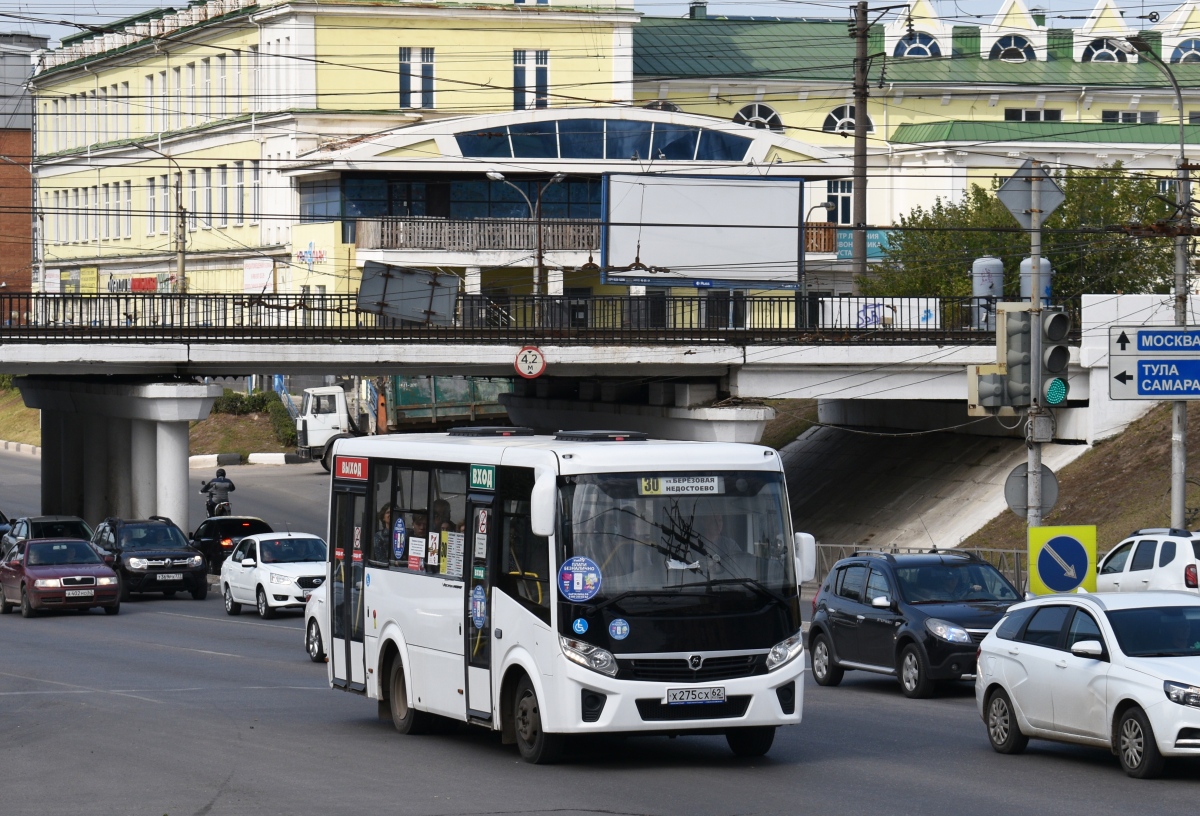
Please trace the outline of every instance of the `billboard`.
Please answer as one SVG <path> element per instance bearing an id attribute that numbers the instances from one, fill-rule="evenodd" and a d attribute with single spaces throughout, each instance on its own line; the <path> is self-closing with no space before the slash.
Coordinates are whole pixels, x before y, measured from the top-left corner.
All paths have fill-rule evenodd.
<path id="1" fill-rule="evenodd" d="M 364 265 L 357 301 L 359 310 L 401 320 L 434 325 L 450 325 L 454 322 L 458 290 L 460 279 L 455 275 L 368 261 Z"/>
<path id="2" fill-rule="evenodd" d="M 642 283 L 661 285 L 703 285 L 707 281 L 795 283 L 803 244 L 799 226 L 803 218 L 803 179 L 755 176 L 721 177 L 615 174 L 606 177 L 604 195 L 606 224 L 601 255 L 607 278 L 615 282 Z"/>

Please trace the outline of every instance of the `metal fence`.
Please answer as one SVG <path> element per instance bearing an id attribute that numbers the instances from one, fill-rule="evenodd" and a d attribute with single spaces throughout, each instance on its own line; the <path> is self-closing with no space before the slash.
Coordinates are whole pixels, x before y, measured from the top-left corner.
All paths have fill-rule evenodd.
<path id="1" fill-rule="evenodd" d="M 396 320 L 359 310 L 356 294 L 280 295 L 123 293 L 119 294 L 0 294 L 0 342 L 195 340 L 214 342 L 256 340 L 267 342 L 380 340 L 410 342 L 457 342 L 470 343 L 551 341 L 562 344 L 904 344 L 923 342 L 992 343 L 995 331 L 987 319 L 990 299 L 823 297 L 794 294 L 747 296 L 735 291 L 721 290 L 681 296 L 659 291 L 644 295 L 596 296 L 461 295 L 452 322 L 436 325 Z M 1066 303 L 1078 326 L 1078 300 Z"/>
<path id="2" fill-rule="evenodd" d="M 1027 564 L 1027 552 L 1023 550 L 1015 550 L 980 548 L 952 548 L 941 552 L 970 552 L 993 565 L 1022 593 L 1026 590 L 1026 583 L 1028 575 Z M 823 581 L 836 562 L 851 555 L 857 551 L 885 552 L 893 555 L 927 553 L 933 552 L 928 548 L 891 548 L 876 550 L 858 545 L 817 544 L 817 561 L 816 582 Z"/>

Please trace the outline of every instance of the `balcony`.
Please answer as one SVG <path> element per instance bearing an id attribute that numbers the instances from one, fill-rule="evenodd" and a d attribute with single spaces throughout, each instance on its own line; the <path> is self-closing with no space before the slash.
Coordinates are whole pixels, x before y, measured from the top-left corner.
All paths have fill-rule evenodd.
<path id="1" fill-rule="evenodd" d="M 355 244 L 358 249 L 409 250 L 437 250 L 467 252 L 509 250 L 533 250 L 537 245 L 537 222 L 532 219 L 493 219 L 459 220 L 431 217 L 390 217 L 378 219 L 358 219 Z M 543 249 L 547 251 L 569 250 L 584 251 L 598 251 L 600 247 L 601 222 L 597 220 L 544 219 L 541 226 Z"/>
<path id="2" fill-rule="evenodd" d="M 827 253 L 831 254 L 837 252 L 837 224 L 829 222 L 806 222 L 804 226 L 805 232 L 805 253 Z"/>

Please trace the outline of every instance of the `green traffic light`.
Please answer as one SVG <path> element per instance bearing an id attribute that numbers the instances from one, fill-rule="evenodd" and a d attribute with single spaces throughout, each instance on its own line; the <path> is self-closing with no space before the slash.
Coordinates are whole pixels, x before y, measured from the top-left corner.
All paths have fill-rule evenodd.
<path id="1" fill-rule="evenodd" d="M 1045 398 L 1045 404 L 1053 406 L 1060 405 L 1065 402 L 1068 394 L 1069 388 L 1066 378 L 1056 377 L 1047 381 L 1044 388 Z"/>

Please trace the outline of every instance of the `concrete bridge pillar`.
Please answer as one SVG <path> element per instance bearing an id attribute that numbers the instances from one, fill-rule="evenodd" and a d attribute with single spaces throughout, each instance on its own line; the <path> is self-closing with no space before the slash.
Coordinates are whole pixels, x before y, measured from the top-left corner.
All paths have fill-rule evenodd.
<path id="1" fill-rule="evenodd" d="M 43 411 L 43 511 L 83 516 L 92 525 L 109 516 L 144 518 L 151 515 L 164 515 L 186 527 L 188 515 L 188 422 L 205 418 L 222 387 L 187 382 L 141 383 L 82 377 L 49 379 L 23 378 L 16 380 L 26 406 Z"/>

